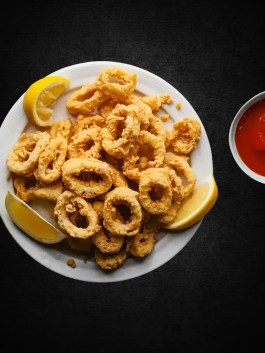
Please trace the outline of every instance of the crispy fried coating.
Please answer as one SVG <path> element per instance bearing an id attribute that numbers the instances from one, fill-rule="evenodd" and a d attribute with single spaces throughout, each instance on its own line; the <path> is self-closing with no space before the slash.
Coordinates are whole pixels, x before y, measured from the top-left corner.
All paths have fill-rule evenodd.
<path id="1" fill-rule="evenodd" d="M 16 193 L 17 196 L 23 200 L 23 201 L 28 202 L 35 199 L 35 192 L 40 188 L 40 184 L 36 179 L 34 176 L 30 177 L 16 176 L 14 176 L 13 183 Z"/>
<path id="2" fill-rule="evenodd" d="M 97 214 L 94 210 L 91 204 L 85 200 L 81 197 L 72 192 L 68 191 L 65 191 L 58 197 L 54 212 L 58 219 L 58 223 L 60 227 L 66 231 L 72 237 L 85 239 L 97 233 L 100 229 L 99 220 Z"/>
<path id="3" fill-rule="evenodd" d="M 196 148 L 197 144 L 200 139 L 201 135 L 201 126 L 197 119 L 185 118 L 181 120 L 174 123 L 170 143 L 174 149 L 177 154 L 188 154 L 192 152 Z"/>
<path id="4" fill-rule="evenodd" d="M 67 152 L 67 142 L 65 138 L 61 137 L 57 137 L 52 139 L 51 139 L 48 145 L 44 151 L 40 155 L 39 160 L 38 167 L 35 173 L 36 179 L 46 184 L 52 183 L 56 181 L 60 178 L 61 174 L 61 169 L 65 161 L 66 156 Z"/>
<path id="5" fill-rule="evenodd" d="M 62 120 L 54 122 L 52 126 L 51 125 L 50 134 L 51 138 L 59 137 L 63 137 L 64 138 L 68 141 L 70 134 L 72 124 L 70 119 L 66 119 Z"/>
<path id="6" fill-rule="evenodd" d="M 113 183 L 112 171 L 108 164 L 99 160 L 92 158 L 72 158 L 65 162 L 62 168 L 62 179 L 65 186 L 70 190 L 83 197 L 88 198 L 92 198 L 102 194 L 108 191 L 111 187 Z"/>
<path id="7" fill-rule="evenodd" d="M 94 245 L 103 253 L 107 253 L 112 254 L 116 253 L 120 251 L 123 245 L 124 241 L 124 236 L 116 235 L 114 235 L 109 232 L 104 228 L 103 228 L 91 238 Z"/>
<path id="8" fill-rule="evenodd" d="M 133 256 L 140 257 L 144 257 L 151 253 L 154 248 L 157 241 L 157 236 L 159 229 L 159 224 L 154 220 L 152 219 L 145 221 L 140 232 L 135 235 L 129 239 L 129 251 Z"/>
<path id="9" fill-rule="evenodd" d="M 61 182 L 59 182 L 59 183 L 45 187 L 41 187 L 34 191 L 34 196 L 37 198 L 46 199 L 51 201 L 56 202 L 59 196 L 62 194 L 63 190 L 63 186 Z"/>
<path id="10" fill-rule="evenodd" d="M 31 173 L 36 169 L 40 155 L 43 151 L 49 142 L 50 136 L 47 132 L 43 132 L 37 131 L 38 132 L 31 133 L 27 135 L 23 132 L 22 134 L 17 142 L 9 153 L 7 159 L 7 165 L 10 171 L 14 172 L 15 174 L 25 176 Z"/>
<path id="11" fill-rule="evenodd" d="M 172 201 L 172 193 L 171 184 L 167 168 L 150 168 L 140 173 L 139 192 L 139 199 L 141 204 L 149 213 L 154 214 L 160 214 L 164 213 L 168 211 L 171 205 Z"/>
<path id="12" fill-rule="evenodd" d="M 97 109 L 99 105 L 103 103 L 107 98 L 103 92 L 99 90 L 97 84 L 93 83 L 90 83 L 83 86 L 67 99 L 66 106 L 69 112 L 73 114 L 73 115 L 77 115 L 81 114 L 86 116 L 92 113 Z"/>
<path id="13" fill-rule="evenodd" d="M 126 249 L 121 249 L 118 253 L 112 254 L 103 253 L 99 250 L 96 247 L 95 252 L 95 260 L 97 264 L 98 265 L 104 270 L 113 270 L 118 268 L 122 266 L 122 265 L 125 261 L 127 256 L 127 252 Z"/>
<path id="14" fill-rule="evenodd" d="M 115 67 L 110 67 L 101 71 L 97 79 L 97 85 L 100 90 L 106 95 L 112 98 L 117 99 L 122 99 L 127 97 L 131 93 L 132 93 L 136 85 L 136 74 L 130 72 L 126 70 Z"/>
<path id="15" fill-rule="evenodd" d="M 68 158 L 78 158 L 78 157 L 82 158 L 93 157 L 97 159 L 101 157 L 100 152 L 102 148 L 101 128 L 97 126 L 92 126 L 80 131 L 73 136 L 72 136 L 70 144 L 68 146 Z"/>
<path id="16" fill-rule="evenodd" d="M 118 235 L 124 235 L 131 236 L 136 234 L 139 230 L 141 225 L 143 214 L 138 199 L 138 193 L 126 187 L 118 187 L 108 193 L 105 200 L 104 204 L 103 213 L 104 219 L 103 224 L 106 229 L 113 234 Z"/>

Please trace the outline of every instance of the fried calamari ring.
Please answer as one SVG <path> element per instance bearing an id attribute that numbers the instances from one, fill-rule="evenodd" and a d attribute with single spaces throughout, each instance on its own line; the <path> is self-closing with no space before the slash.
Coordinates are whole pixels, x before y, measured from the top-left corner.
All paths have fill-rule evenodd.
<path id="1" fill-rule="evenodd" d="M 176 171 L 177 175 L 179 175 L 185 179 L 184 193 L 184 197 L 187 197 L 193 190 L 196 182 L 196 178 L 195 174 L 193 170 L 189 164 L 186 158 L 181 156 L 175 155 L 174 153 L 168 152 L 167 151 L 165 158 L 165 164 L 170 167 Z"/>
<path id="2" fill-rule="evenodd" d="M 61 168 L 65 161 L 66 156 L 67 152 L 67 142 L 65 138 L 61 137 L 58 137 L 51 139 L 48 145 L 44 151 L 40 154 L 39 160 L 38 167 L 35 173 L 35 178 L 44 183 L 49 184 L 54 182 L 60 178 L 61 174 Z"/>
<path id="3" fill-rule="evenodd" d="M 99 232 L 92 236 L 92 241 L 95 246 L 103 253 L 107 253 L 112 254 L 116 253 L 120 251 L 123 245 L 124 241 L 124 236 L 116 235 L 114 235 L 109 232 L 105 229 L 101 229 Z"/>
<path id="4" fill-rule="evenodd" d="M 104 127 L 105 125 L 105 119 L 102 117 L 98 115 L 90 115 L 88 116 L 78 115 L 75 122 L 72 126 L 71 132 L 72 136 L 83 130 L 85 130 L 91 127 L 97 126 L 100 127 Z"/>
<path id="5" fill-rule="evenodd" d="M 13 184 L 16 192 L 16 195 L 23 200 L 23 201 L 28 202 L 35 199 L 35 196 L 34 192 L 40 188 L 40 184 L 36 179 L 35 177 L 29 177 L 29 178 L 21 176 L 15 176 L 13 180 Z"/>
<path id="6" fill-rule="evenodd" d="M 83 199 L 83 198 L 69 191 L 65 191 L 58 197 L 54 212 L 58 219 L 58 223 L 60 227 L 66 231 L 72 237 L 85 239 L 93 235 L 99 231 L 101 227 L 100 228 L 98 217 L 91 204 Z"/>
<path id="7" fill-rule="evenodd" d="M 37 199 L 38 198 L 49 200 L 55 202 L 57 201 L 58 197 L 62 194 L 63 190 L 63 186 L 61 182 L 59 182 L 59 183 L 45 187 L 37 189 L 38 190 L 34 191 L 34 195 Z"/>
<path id="8" fill-rule="evenodd" d="M 128 187 L 128 184 L 126 179 L 122 172 L 121 172 L 114 167 L 115 166 L 109 165 L 110 169 L 111 168 L 113 176 L 113 186 L 116 187 Z"/>
<path id="9" fill-rule="evenodd" d="M 164 141 L 166 141 L 167 135 L 167 131 L 161 120 L 159 118 L 152 114 L 149 119 L 150 123 L 148 127 L 147 131 L 158 137 L 159 137 Z"/>
<path id="10" fill-rule="evenodd" d="M 105 228 L 110 232 L 115 235 L 125 235 L 130 236 L 134 235 L 139 231 L 143 217 L 141 207 L 138 201 L 138 193 L 126 187 L 118 187 L 113 190 L 107 194 L 105 199 L 103 211 L 104 221 L 103 223 Z"/>
<path id="11" fill-rule="evenodd" d="M 98 108 L 99 113 L 102 117 L 106 119 L 112 112 L 112 111 L 116 106 L 119 102 L 115 100 L 111 99 L 108 99 L 108 100 L 102 103 Z"/>
<path id="12" fill-rule="evenodd" d="M 153 110 L 151 111 L 158 111 L 161 107 L 162 103 L 160 97 L 156 95 L 151 95 L 147 96 L 141 97 L 141 100 L 146 104 Z"/>
<path id="13" fill-rule="evenodd" d="M 96 262 L 102 269 L 107 270 L 113 270 L 119 267 L 123 264 L 126 259 L 127 255 L 127 250 L 125 249 L 120 250 L 118 253 L 113 254 L 109 254 L 103 253 L 99 250 L 96 247 L 95 252 L 95 260 Z"/>
<path id="14" fill-rule="evenodd" d="M 86 116 L 87 115 L 94 112 L 100 104 L 102 104 L 107 98 L 103 92 L 99 90 L 97 85 L 94 83 L 90 83 L 83 86 L 67 99 L 66 106 L 69 112 L 75 115 L 81 114 Z"/>
<path id="15" fill-rule="evenodd" d="M 157 241 L 157 235 L 159 230 L 159 226 L 158 223 L 151 219 L 145 222 L 142 227 L 143 229 L 138 233 L 129 239 L 129 251 L 133 256 L 140 257 L 144 257 L 148 255 L 154 248 L 155 245 Z"/>
<path id="16" fill-rule="evenodd" d="M 101 128 L 97 126 L 93 126 L 80 131 L 71 138 L 71 142 L 68 147 L 68 158 L 76 158 L 81 157 L 79 158 L 93 157 L 97 159 L 101 157 L 100 152 L 102 148 Z"/>
<path id="17" fill-rule="evenodd" d="M 116 99 L 125 98 L 131 93 L 132 93 L 136 85 L 136 74 L 127 71 L 116 67 L 110 67 L 102 71 L 101 71 L 97 79 L 97 84 L 100 90 L 106 95 Z"/>
<path id="18" fill-rule="evenodd" d="M 40 132 L 38 131 L 27 135 L 23 132 L 18 141 L 14 146 L 12 150 L 8 154 L 7 161 L 7 165 L 10 171 L 14 172 L 16 174 L 25 176 L 30 174 L 36 169 L 38 162 L 39 157 L 42 152 L 45 148 L 49 142 L 50 136 L 47 132 Z"/>
<path id="19" fill-rule="evenodd" d="M 164 141 L 160 138 L 154 135 L 147 131 L 140 131 L 138 141 L 138 145 L 132 150 L 130 155 L 124 158 L 123 172 L 126 177 L 139 183 L 141 171 L 145 170 L 149 168 L 157 168 L 162 166 L 164 161 L 164 157 L 166 152 Z"/>
<path id="20" fill-rule="evenodd" d="M 67 188 L 79 195 L 85 198 L 92 198 L 102 194 L 108 191 L 111 187 L 113 183 L 112 175 L 112 171 L 108 164 L 104 162 L 91 158 L 83 159 L 85 158 L 74 158 L 66 161 L 62 168 L 62 178 L 63 182 Z"/>
<path id="21" fill-rule="evenodd" d="M 197 144 L 200 139 L 201 135 L 201 126 L 197 119 L 185 118 L 182 120 L 174 123 L 170 143 L 174 149 L 177 154 L 188 154 L 192 152 L 196 148 Z"/>
<path id="22" fill-rule="evenodd" d="M 119 103 L 112 112 L 106 119 L 106 128 L 101 129 L 102 139 L 102 145 L 105 151 L 112 156 L 120 159 L 124 157 L 129 151 L 133 142 L 136 140 L 139 135 L 140 130 L 140 126 L 137 115 L 138 111 L 138 107 L 134 105 L 126 106 Z"/>
<path id="23" fill-rule="evenodd" d="M 150 168 L 145 171 L 141 172 L 139 186 L 139 197 L 142 207 L 150 213 L 153 214 L 160 214 L 164 213 L 168 211 L 171 205 L 172 201 L 172 196 L 171 183 L 169 177 L 167 168 Z"/>
<path id="24" fill-rule="evenodd" d="M 184 197 L 184 187 L 182 183 L 182 180 L 177 176 L 175 171 L 173 169 L 169 168 L 168 167 L 168 172 L 171 184 L 172 192 L 172 202 L 169 209 L 166 213 L 162 214 L 157 217 L 157 221 L 161 223 L 168 223 L 175 219 L 176 215 L 182 204 L 182 201 Z"/>
<path id="25" fill-rule="evenodd" d="M 102 220 L 103 218 L 103 214 L 104 202 L 100 201 L 94 201 L 92 205 L 97 214 L 99 218 L 99 220 Z"/>
<path id="26" fill-rule="evenodd" d="M 72 124 L 70 119 L 64 119 L 66 120 L 62 120 L 54 122 L 52 126 L 51 125 L 50 134 L 51 138 L 60 137 L 66 138 L 67 142 L 70 135 L 71 129 Z"/>

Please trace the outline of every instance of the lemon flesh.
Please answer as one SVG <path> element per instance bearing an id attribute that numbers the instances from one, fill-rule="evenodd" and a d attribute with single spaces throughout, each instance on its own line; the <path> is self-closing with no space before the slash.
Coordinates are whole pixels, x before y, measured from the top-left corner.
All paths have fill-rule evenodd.
<path id="1" fill-rule="evenodd" d="M 218 197 L 218 190 L 213 174 L 210 174 L 194 191 L 183 203 L 181 208 L 178 212 L 175 219 L 169 223 L 162 226 L 164 229 L 179 230 L 185 229 L 193 225 L 199 221 L 211 210 L 215 203 Z"/>
<path id="2" fill-rule="evenodd" d="M 48 244 L 52 244 L 57 243 L 63 240 L 66 236 L 58 229 L 57 229 L 50 223 L 43 218 L 27 204 L 15 195 L 8 191 L 6 195 L 5 202 L 5 206 L 11 220 L 23 231 L 28 235 L 34 239 L 42 243 Z"/>
<path id="3" fill-rule="evenodd" d="M 53 111 L 52 107 L 59 96 L 68 88 L 70 84 L 70 80 L 66 78 L 59 76 L 47 76 L 37 81 L 30 86 L 26 92 L 24 96 L 23 104 L 24 110 L 30 122 L 43 127 L 47 126 L 51 126 L 53 122 L 53 116 L 52 118 Z"/>

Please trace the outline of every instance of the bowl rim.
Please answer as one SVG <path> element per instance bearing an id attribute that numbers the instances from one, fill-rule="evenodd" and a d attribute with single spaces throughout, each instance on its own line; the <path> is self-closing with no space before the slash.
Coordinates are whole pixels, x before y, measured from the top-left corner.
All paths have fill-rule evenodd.
<path id="1" fill-rule="evenodd" d="M 245 163 L 241 158 L 238 152 L 235 141 L 235 134 L 237 126 L 243 115 L 247 109 L 256 103 L 264 99 L 265 99 L 265 91 L 264 91 L 257 94 L 251 98 L 245 103 L 243 104 L 236 114 L 230 126 L 229 135 L 229 144 L 231 152 L 234 158 L 234 159 L 243 172 L 253 179 L 261 183 L 265 184 L 265 176 L 256 173 L 248 167 Z"/>

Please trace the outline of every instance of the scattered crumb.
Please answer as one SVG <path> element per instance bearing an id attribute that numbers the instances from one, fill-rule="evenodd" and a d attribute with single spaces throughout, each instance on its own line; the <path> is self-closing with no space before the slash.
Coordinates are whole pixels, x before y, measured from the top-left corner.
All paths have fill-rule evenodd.
<path id="1" fill-rule="evenodd" d="M 76 268 L 77 266 L 75 260 L 73 258 L 69 258 L 67 261 L 67 265 L 73 268 Z"/>
<path id="2" fill-rule="evenodd" d="M 183 105 L 179 102 L 177 102 L 176 105 L 177 110 L 180 110 L 182 106 Z"/>
<path id="3" fill-rule="evenodd" d="M 164 114 L 166 115 L 161 116 L 161 120 L 164 122 L 167 122 L 169 120 L 170 116 L 169 114 Z"/>
<path id="4" fill-rule="evenodd" d="M 168 94 L 160 94 L 160 98 L 162 103 L 167 104 L 171 104 L 173 101 L 172 97 Z"/>

